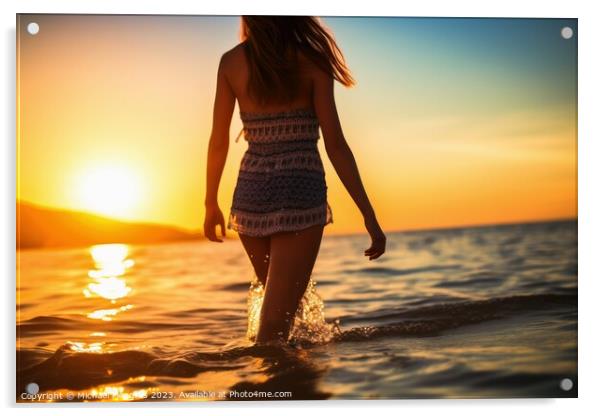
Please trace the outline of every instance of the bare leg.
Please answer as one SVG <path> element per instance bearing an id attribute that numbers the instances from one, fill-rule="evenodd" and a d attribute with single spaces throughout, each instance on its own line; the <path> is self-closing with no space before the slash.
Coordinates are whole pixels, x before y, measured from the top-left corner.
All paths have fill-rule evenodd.
<path id="1" fill-rule="evenodd" d="M 266 286 L 266 282 L 270 257 L 270 237 L 253 237 L 239 234 L 240 239 L 254 268 L 255 274 L 264 287 Z"/>
<path id="2" fill-rule="evenodd" d="M 264 298 L 260 318 L 260 324 L 256 342 L 261 343 L 275 341 L 286 341 L 288 337 L 299 303 L 307 287 L 318 253 L 323 233 L 324 225 L 315 225 L 296 232 L 288 232 L 273 234 L 270 243 L 270 261 Z"/>

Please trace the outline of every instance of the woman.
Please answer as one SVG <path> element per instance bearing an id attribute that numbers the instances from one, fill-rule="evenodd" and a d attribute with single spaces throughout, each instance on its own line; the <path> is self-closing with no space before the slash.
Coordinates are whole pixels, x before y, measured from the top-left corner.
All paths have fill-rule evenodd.
<path id="1" fill-rule="evenodd" d="M 363 215 L 365 226 L 373 243 L 364 253 L 372 261 L 384 253 L 386 240 L 364 188 L 352 153 L 345 140 L 337 113 L 334 96 L 334 79 L 348 87 L 354 84 L 337 44 L 317 18 L 300 16 L 243 16 L 242 21 L 242 42 L 221 56 L 218 71 L 212 130 L 208 148 L 205 235 L 210 241 L 223 242 L 216 235 L 215 227 L 220 225 L 222 236 L 226 236 L 224 218 L 217 201 L 218 188 L 229 146 L 229 132 L 235 101 L 238 101 L 244 134 L 248 148 L 242 159 L 227 227 L 237 232 L 259 280 L 265 288 L 256 343 L 286 342 L 300 301 L 307 287 L 319 249 L 325 225 L 334 222 L 327 196 L 324 171 L 317 145 L 320 127 L 328 156 L 341 180 Z"/>

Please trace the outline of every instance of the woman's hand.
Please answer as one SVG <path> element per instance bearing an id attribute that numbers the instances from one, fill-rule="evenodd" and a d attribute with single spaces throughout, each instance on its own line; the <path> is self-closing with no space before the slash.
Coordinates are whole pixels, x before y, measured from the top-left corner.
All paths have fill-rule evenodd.
<path id="1" fill-rule="evenodd" d="M 204 231 L 205 237 L 211 241 L 218 242 L 223 242 L 223 240 L 218 238 L 216 234 L 215 227 L 219 225 L 221 229 L 222 235 L 224 238 L 226 235 L 224 218 L 222 212 L 217 204 L 209 204 L 211 205 L 206 205 L 206 209 L 204 225 Z"/>
<path id="2" fill-rule="evenodd" d="M 371 246 L 365 250 L 364 254 L 369 257 L 369 260 L 373 260 L 381 256 L 385 251 L 386 241 L 386 237 L 377 221 L 375 216 L 369 216 L 364 219 L 366 228 L 371 238 L 372 242 Z"/>

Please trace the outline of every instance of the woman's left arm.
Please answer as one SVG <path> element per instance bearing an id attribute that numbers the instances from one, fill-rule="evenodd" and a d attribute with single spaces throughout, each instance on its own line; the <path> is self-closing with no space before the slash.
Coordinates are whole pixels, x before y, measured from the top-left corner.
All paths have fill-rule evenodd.
<path id="1" fill-rule="evenodd" d="M 212 129 L 208 146 L 205 206 L 206 211 L 204 228 L 205 236 L 212 241 L 222 241 L 217 238 L 215 231 L 217 224 L 221 227 L 222 235 L 225 236 L 225 228 L 224 219 L 218 205 L 218 190 L 229 147 L 229 135 L 230 125 L 235 104 L 235 95 L 228 80 L 226 71 L 227 63 L 227 53 L 221 57 L 218 69 L 215 99 L 214 103 Z"/>

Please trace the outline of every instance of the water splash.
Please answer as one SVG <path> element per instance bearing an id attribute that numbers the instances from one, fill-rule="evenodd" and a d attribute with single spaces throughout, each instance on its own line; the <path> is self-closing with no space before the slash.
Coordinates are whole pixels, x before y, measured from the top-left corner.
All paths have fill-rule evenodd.
<path id="1" fill-rule="evenodd" d="M 337 320 L 331 323 L 325 321 L 324 312 L 324 304 L 316 289 L 316 282 L 311 278 L 305 293 L 301 300 L 293 322 L 288 341 L 297 343 L 322 344 L 330 342 L 341 333 Z M 262 284 L 258 279 L 254 279 L 250 285 L 247 303 L 248 309 L 248 318 L 247 339 L 254 341 L 259 328 L 260 315 L 264 294 L 264 288 Z"/>
<path id="2" fill-rule="evenodd" d="M 247 339 L 254 341 L 258 332 L 259 326 L 260 313 L 264 295 L 264 288 L 262 284 L 258 279 L 254 279 L 251 283 L 247 300 L 248 312 L 248 316 Z"/>

